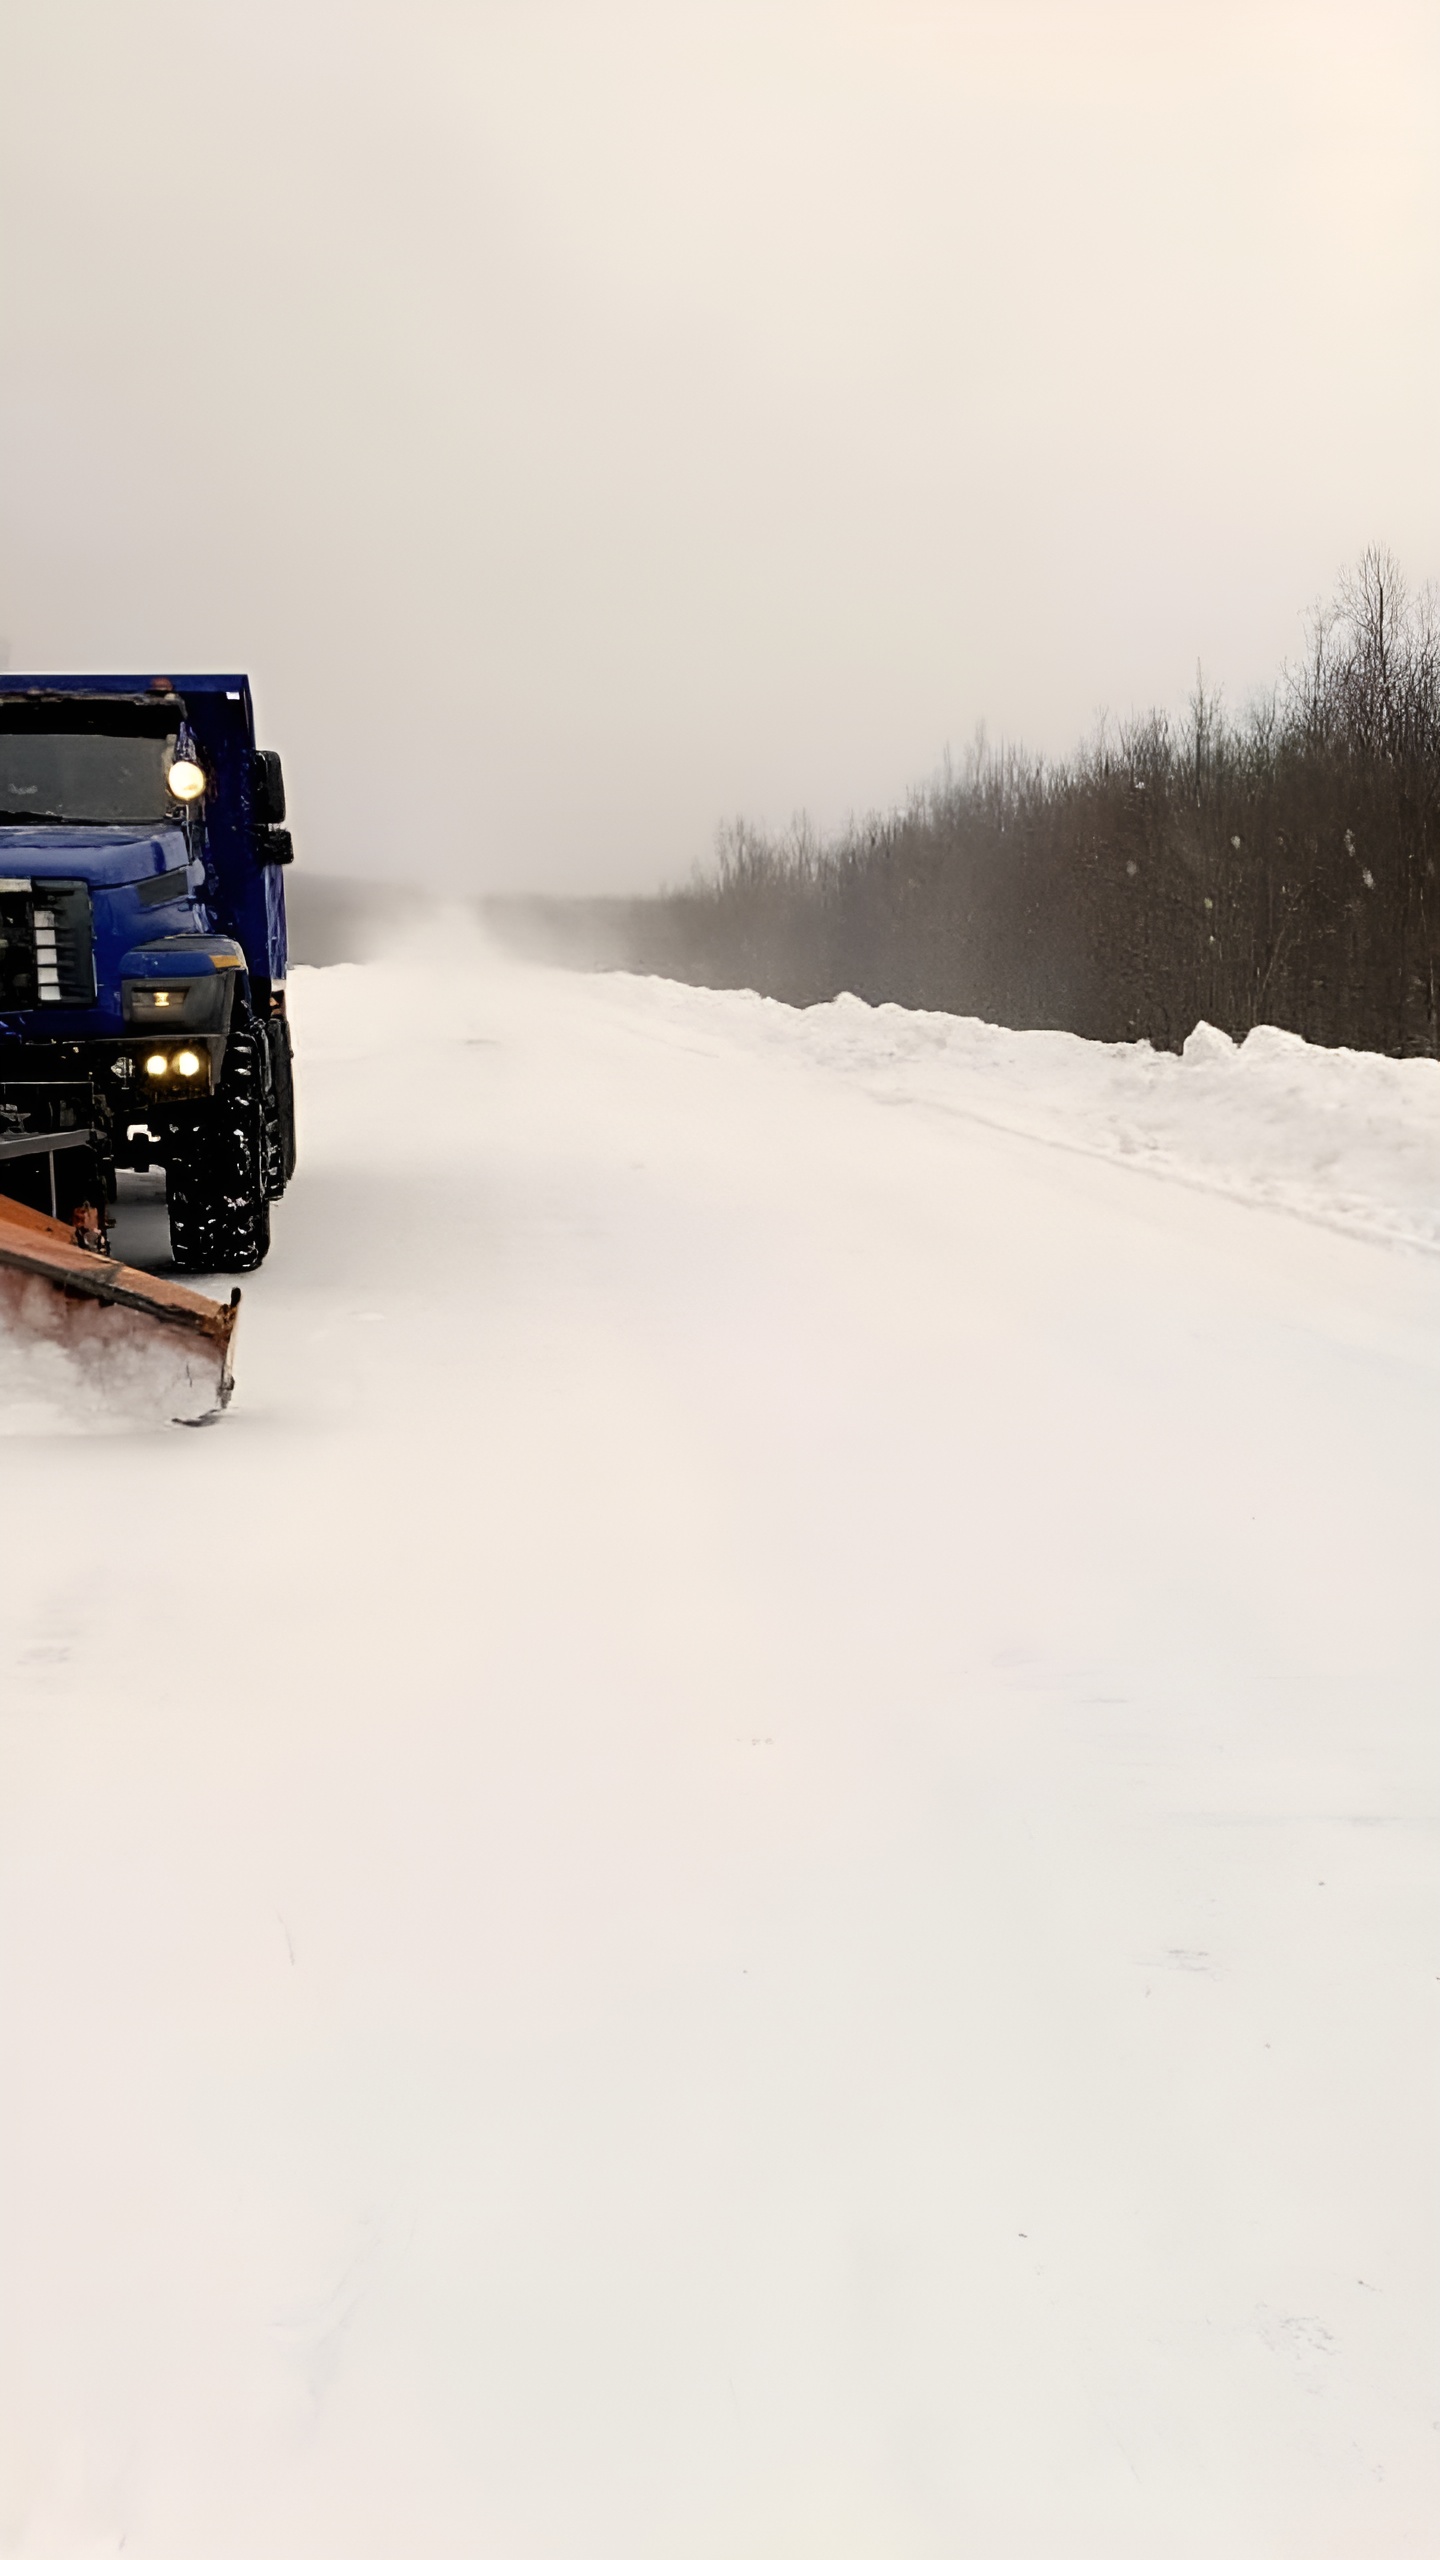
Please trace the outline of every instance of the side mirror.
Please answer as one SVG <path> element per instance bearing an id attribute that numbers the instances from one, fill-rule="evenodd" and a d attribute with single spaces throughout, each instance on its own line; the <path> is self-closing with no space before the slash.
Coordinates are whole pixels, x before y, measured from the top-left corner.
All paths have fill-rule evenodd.
<path id="1" fill-rule="evenodd" d="M 280 755 L 273 751 L 258 751 L 253 760 L 251 793 L 253 818 L 258 825 L 279 825 L 286 816 L 286 799 Z"/>
<path id="2" fill-rule="evenodd" d="M 272 826 L 255 829 L 255 852 L 258 863 L 279 866 L 290 864 L 294 859 L 291 831 L 286 827 Z"/>

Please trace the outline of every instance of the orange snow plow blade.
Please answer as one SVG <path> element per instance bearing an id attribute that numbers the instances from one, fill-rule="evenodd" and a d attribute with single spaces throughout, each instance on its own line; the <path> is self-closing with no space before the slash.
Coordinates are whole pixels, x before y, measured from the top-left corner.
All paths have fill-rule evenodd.
<path id="1" fill-rule="evenodd" d="M 214 1401 L 206 1412 L 176 1419 L 206 1420 L 225 1410 L 233 1390 L 231 1355 L 241 1293 L 236 1287 L 225 1305 L 185 1286 L 113 1261 L 100 1245 L 95 1212 L 80 1212 L 82 1224 L 76 1228 L 0 1195 L 0 1275 L 12 1273 L 29 1282 L 41 1281 L 59 1294 L 66 1316 L 91 1339 L 106 1324 L 105 1310 L 114 1311 L 114 1324 L 133 1337 L 137 1320 L 160 1329 L 154 1339 L 166 1339 L 213 1391 Z M 79 1241 L 86 1233 L 96 1236 L 94 1246 Z"/>

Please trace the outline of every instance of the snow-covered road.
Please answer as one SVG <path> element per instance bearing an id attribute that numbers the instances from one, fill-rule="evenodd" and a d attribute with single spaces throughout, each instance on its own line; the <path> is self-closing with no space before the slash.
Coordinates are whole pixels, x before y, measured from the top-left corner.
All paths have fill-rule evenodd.
<path id="1" fill-rule="evenodd" d="M 864 2560 L 1434 2560 L 1440 2549 L 1435 2204 L 1440 1458 L 1439 1072 L 1198 1049 L 1185 1067 L 838 1007 L 800 1018 L 748 998 L 504 967 L 457 930 L 403 967 L 299 974 L 303 1168 L 244 1307 L 236 1406 L 217 1431 L 101 1431 L 12 1391 L 0 1462 L 3 1890 L 0 2550 L 41 2560 Z M 125 1242 L 153 1247 L 159 1210 L 132 1206 Z"/>

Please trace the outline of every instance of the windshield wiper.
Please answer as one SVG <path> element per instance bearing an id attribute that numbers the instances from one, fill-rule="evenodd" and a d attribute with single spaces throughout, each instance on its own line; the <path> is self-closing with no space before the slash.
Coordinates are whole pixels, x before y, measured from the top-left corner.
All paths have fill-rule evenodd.
<path id="1" fill-rule="evenodd" d="M 46 824 L 101 825 L 110 822 L 85 818 L 76 818 L 69 813 L 46 810 L 33 810 L 17 811 L 0 809 L 0 825 L 14 825 L 21 826 Z"/>

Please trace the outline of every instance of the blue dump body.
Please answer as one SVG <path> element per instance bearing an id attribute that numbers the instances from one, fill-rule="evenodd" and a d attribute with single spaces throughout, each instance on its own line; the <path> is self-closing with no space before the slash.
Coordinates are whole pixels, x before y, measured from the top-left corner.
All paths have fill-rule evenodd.
<path id="1" fill-rule="evenodd" d="M 255 730 L 249 680 L 243 675 L 82 675 L 8 674 L 0 678 L 0 696 L 6 703 L 29 697 L 164 699 L 158 685 L 178 698 L 208 779 L 202 815 L 187 822 L 136 827 L 6 825 L 0 832 L 0 872 L 34 880 L 84 881 L 90 886 L 95 1002 L 82 1010 L 73 1000 L 65 1005 L 62 1035 L 68 1040 L 114 1037 L 121 1030 L 121 979 L 165 970 L 164 942 L 175 934 L 204 935 L 238 946 L 261 1008 L 286 985 L 287 953 L 283 874 L 276 860 L 260 860 L 254 806 Z M 0 1033 L 59 1036 L 62 1026 L 51 1014 L 28 1008 L 0 1013 Z M 174 953 L 177 969 L 203 956 L 193 944 L 188 954 Z"/>

